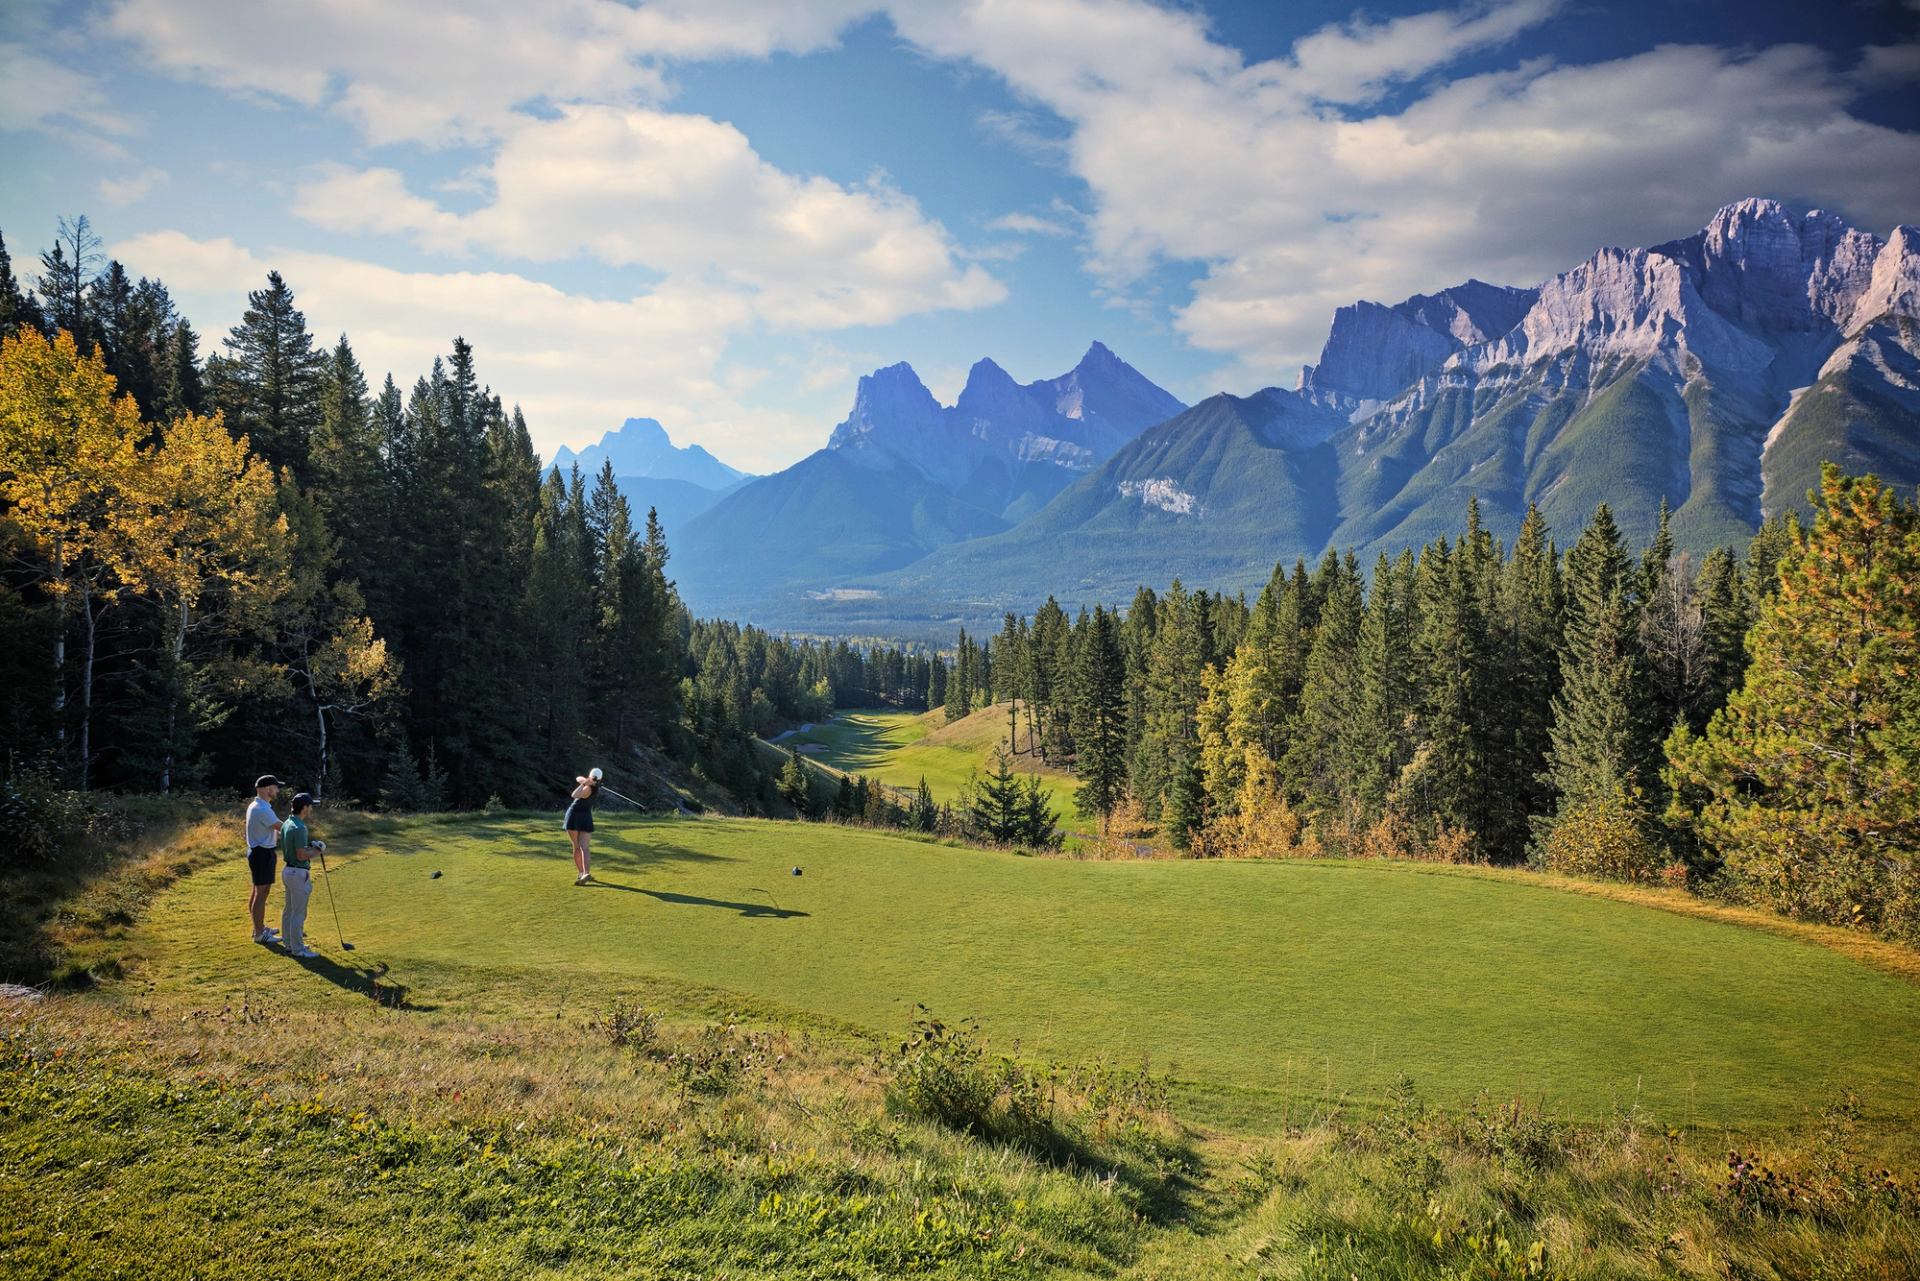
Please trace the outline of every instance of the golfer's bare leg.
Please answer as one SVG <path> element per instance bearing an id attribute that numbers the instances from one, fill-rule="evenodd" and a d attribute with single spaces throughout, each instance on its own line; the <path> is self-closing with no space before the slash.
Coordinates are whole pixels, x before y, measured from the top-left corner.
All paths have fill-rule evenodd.
<path id="1" fill-rule="evenodd" d="M 591 837 L 591 832 L 580 832 L 579 837 L 579 846 L 581 875 L 591 876 L 591 855 L 590 851 Z"/>
<path id="2" fill-rule="evenodd" d="M 255 937 L 265 930 L 265 912 L 270 886 L 251 886 L 249 898 L 249 908 Z"/>

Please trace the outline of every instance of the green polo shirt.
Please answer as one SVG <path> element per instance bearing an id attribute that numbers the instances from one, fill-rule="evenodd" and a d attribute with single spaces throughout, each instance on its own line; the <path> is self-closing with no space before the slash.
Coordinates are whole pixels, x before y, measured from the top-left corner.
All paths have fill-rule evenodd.
<path id="1" fill-rule="evenodd" d="M 309 841 L 309 829 L 301 819 L 289 816 L 284 822 L 280 838 L 281 847 L 286 867 L 306 869 L 311 861 L 306 852 Z"/>

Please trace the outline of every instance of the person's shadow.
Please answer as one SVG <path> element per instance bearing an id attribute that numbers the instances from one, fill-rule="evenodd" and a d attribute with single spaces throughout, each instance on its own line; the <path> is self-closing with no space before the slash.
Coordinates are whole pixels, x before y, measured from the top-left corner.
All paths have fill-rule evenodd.
<path id="1" fill-rule="evenodd" d="M 410 1011 L 431 1011 L 438 1007 L 414 1003 L 407 986 L 389 981 L 386 977 L 390 968 L 383 962 L 354 966 L 343 965 L 323 955 L 305 958 L 292 958 L 304 969 L 354 994 L 367 997 L 385 1007 Z"/>
<path id="2" fill-rule="evenodd" d="M 732 910 L 745 917 L 784 919 L 810 916 L 808 912 L 792 909 L 783 909 L 771 903 L 738 902 L 713 899 L 667 891 L 660 891 L 596 879 L 589 883 L 589 888 L 602 888 L 647 895 L 668 904 L 700 906 Z"/>

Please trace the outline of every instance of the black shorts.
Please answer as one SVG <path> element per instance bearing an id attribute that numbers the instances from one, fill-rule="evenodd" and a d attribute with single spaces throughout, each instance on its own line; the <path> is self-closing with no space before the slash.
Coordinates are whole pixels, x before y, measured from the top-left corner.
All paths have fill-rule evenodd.
<path id="1" fill-rule="evenodd" d="M 267 887 L 273 884 L 277 858 L 275 849 L 268 847 L 254 847 L 249 850 L 247 858 L 252 885 L 256 887 Z"/>

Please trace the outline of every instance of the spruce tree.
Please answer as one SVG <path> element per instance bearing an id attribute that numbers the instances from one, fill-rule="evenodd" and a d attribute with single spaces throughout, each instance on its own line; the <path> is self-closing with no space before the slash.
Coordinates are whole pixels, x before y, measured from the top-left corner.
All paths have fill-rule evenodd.
<path id="1" fill-rule="evenodd" d="M 1358 654 L 1363 608 L 1362 589 L 1358 576 L 1342 567 L 1328 583 L 1307 660 L 1296 733 L 1292 736 L 1284 765 L 1295 786 L 1304 794 L 1310 808 L 1324 813 L 1347 814 L 1353 810 L 1363 764 L 1360 741 L 1362 681 Z"/>
<path id="2" fill-rule="evenodd" d="M 1637 641 L 1638 617 L 1628 594 L 1634 587 L 1621 536 L 1604 502 L 1567 557 L 1566 582 L 1568 618 L 1561 662 L 1562 685 L 1555 702 L 1548 771 L 1557 795 L 1557 814 L 1579 805 L 1618 796 L 1632 801 L 1649 780 L 1651 738 L 1644 715 L 1647 704 L 1644 674 Z"/>
<path id="3" fill-rule="evenodd" d="M 1485 844 L 1488 855 L 1497 861 L 1517 861 L 1524 853 L 1533 816 L 1550 811 L 1554 795 L 1544 775 L 1553 719 L 1553 700 L 1559 686 L 1563 617 L 1562 587 L 1558 563 L 1542 513 L 1530 504 L 1500 577 L 1491 705 L 1497 736 L 1489 764 L 1492 804 Z"/>
<path id="4" fill-rule="evenodd" d="M 1099 817 L 1103 834 L 1112 811 L 1124 799 L 1127 777 L 1125 661 L 1115 618 L 1097 606 L 1089 621 L 1087 637 L 1078 654 L 1075 673 L 1075 736 L 1077 749 L 1075 771 L 1081 782 L 1075 794 L 1076 807 L 1082 815 Z"/>
<path id="5" fill-rule="evenodd" d="M 46 324 L 37 299 L 22 287 L 13 270 L 11 258 L 6 248 L 4 237 L 0 235 L 0 339 L 12 337 L 23 329 L 42 330 Z"/>
<path id="6" fill-rule="evenodd" d="M 797 751 L 788 751 L 777 785 L 779 794 L 801 819 L 810 817 L 812 812 L 811 791 L 807 772 Z"/>
<path id="7" fill-rule="evenodd" d="M 225 354 L 209 360 L 208 371 L 212 403 L 224 414 L 228 429 L 247 437 L 253 449 L 275 467 L 289 466 L 304 480 L 311 442 L 320 420 L 324 354 L 315 350 L 303 315 L 296 307 L 293 293 L 277 271 L 269 273 L 266 288 L 250 292 L 246 312 L 225 341 Z"/>
<path id="8" fill-rule="evenodd" d="M 1357 694 L 1351 743 L 1355 753 L 1352 788 L 1362 813 L 1373 818 L 1383 812 L 1400 773 L 1412 758 L 1411 723 L 1415 691 L 1411 602 L 1414 570 L 1411 552 L 1405 551 L 1392 565 L 1383 553 L 1379 558 L 1361 622 L 1356 657 Z"/>

